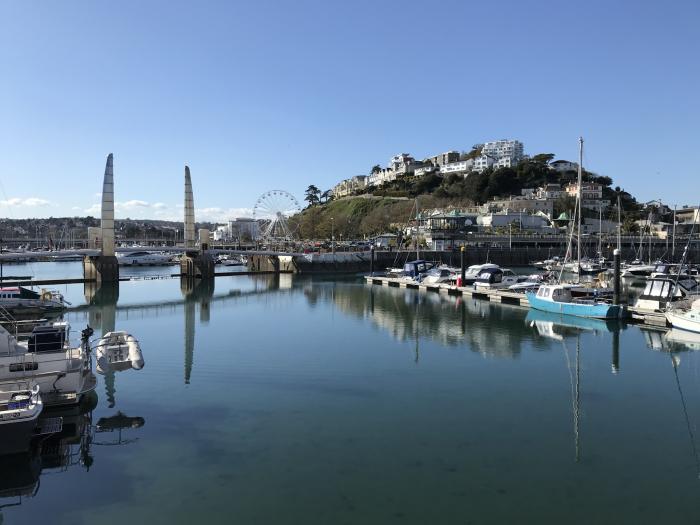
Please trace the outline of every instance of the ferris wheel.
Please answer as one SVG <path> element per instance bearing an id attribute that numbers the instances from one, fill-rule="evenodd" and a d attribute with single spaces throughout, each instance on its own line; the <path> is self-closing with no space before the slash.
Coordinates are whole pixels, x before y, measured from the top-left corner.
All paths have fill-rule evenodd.
<path id="1" fill-rule="evenodd" d="M 261 232 L 260 236 L 264 239 L 269 240 L 291 240 L 292 234 L 288 221 L 291 216 L 301 211 L 301 207 L 295 197 L 288 192 L 283 190 L 271 190 L 262 194 L 257 200 L 253 209 L 253 218 L 260 224 Z"/>

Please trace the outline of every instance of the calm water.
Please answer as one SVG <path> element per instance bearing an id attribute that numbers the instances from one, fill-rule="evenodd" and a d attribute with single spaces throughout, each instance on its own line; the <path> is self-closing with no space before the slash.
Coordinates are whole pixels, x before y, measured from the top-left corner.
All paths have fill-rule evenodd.
<path id="1" fill-rule="evenodd" d="M 66 315 L 76 332 L 88 322 L 98 333 L 116 328 L 136 333 L 144 350 L 145 369 L 100 376 L 95 402 L 64 416 L 71 436 L 37 457 L 1 464 L 0 505 L 22 504 L 1 508 L 2 523 L 112 524 L 136 523 L 347 524 L 634 523 L 699 523 L 698 427 L 700 408 L 699 340 L 682 342 L 637 327 L 591 322 L 562 324 L 519 308 L 404 290 L 365 286 L 361 281 L 285 277 L 218 277 L 214 286 L 191 287 L 174 280 L 125 282 L 117 290 L 83 290 L 82 284 L 63 287 L 75 308 Z M 48 263 L 34 267 L 55 276 L 64 271 Z M 79 276 L 79 263 L 64 275 Z"/>

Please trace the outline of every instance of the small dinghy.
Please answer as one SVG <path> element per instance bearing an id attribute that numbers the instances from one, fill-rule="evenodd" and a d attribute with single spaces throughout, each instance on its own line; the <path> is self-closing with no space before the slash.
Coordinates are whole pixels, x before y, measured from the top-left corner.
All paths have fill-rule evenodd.
<path id="1" fill-rule="evenodd" d="M 140 346 L 137 340 L 129 333 L 121 331 L 107 333 L 99 340 L 95 346 L 98 372 L 117 371 L 121 371 L 131 369 L 139 370 L 143 368 L 145 364 Z"/>

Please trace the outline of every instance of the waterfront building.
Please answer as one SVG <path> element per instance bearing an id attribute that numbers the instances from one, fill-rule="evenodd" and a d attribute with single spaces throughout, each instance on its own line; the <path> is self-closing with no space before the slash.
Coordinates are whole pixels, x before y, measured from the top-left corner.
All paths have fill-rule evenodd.
<path id="1" fill-rule="evenodd" d="M 248 239 L 253 240 L 257 239 L 259 230 L 258 222 L 252 218 L 236 218 L 228 222 L 229 238 L 239 240 Z"/>
<path id="2" fill-rule="evenodd" d="M 465 245 L 467 236 L 469 232 L 473 232 L 477 230 L 477 213 L 470 213 L 459 210 L 453 210 L 446 212 L 437 210 L 430 214 L 422 214 L 419 218 L 419 231 L 424 237 L 429 248 L 433 250 L 450 250 Z"/>
<path id="3" fill-rule="evenodd" d="M 521 230 L 535 230 L 541 233 L 546 231 L 550 232 L 554 231 L 547 216 L 541 213 L 535 214 L 529 214 L 521 212 L 505 211 L 507 212 L 482 214 L 477 219 L 477 224 L 484 228 L 515 227 Z"/>
<path id="4" fill-rule="evenodd" d="M 676 221 L 680 223 L 700 223 L 700 208 L 684 206 L 676 211 Z"/>
<path id="5" fill-rule="evenodd" d="M 495 164 L 495 160 L 491 157 L 484 155 L 479 156 L 473 159 L 473 171 L 480 173 L 487 169 L 491 167 Z"/>
<path id="6" fill-rule="evenodd" d="M 529 198 L 522 196 L 510 196 L 512 197 L 501 199 L 494 198 L 494 199 L 485 203 L 482 207 L 482 213 L 495 213 L 511 211 L 522 212 L 531 212 L 529 213 L 541 212 L 551 216 L 553 213 L 554 203 L 554 199 L 542 198 Z"/>

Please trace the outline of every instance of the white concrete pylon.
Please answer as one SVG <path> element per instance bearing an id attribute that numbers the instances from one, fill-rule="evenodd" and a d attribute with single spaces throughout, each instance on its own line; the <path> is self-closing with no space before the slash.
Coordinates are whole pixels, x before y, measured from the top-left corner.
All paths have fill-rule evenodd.
<path id="1" fill-rule="evenodd" d="M 111 152 L 107 158 L 103 182 L 101 217 L 102 243 L 101 254 L 104 256 L 115 256 L 114 235 L 114 196 L 113 173 L 113 155 Z"/>
<path id="2" fill-rule="evenodd" d="M 185 165 L 185 197 L 184 238 L 185 248 L 195 248 L 195 222 L 193 194 L 191 179 L 189 167 Z"/>

